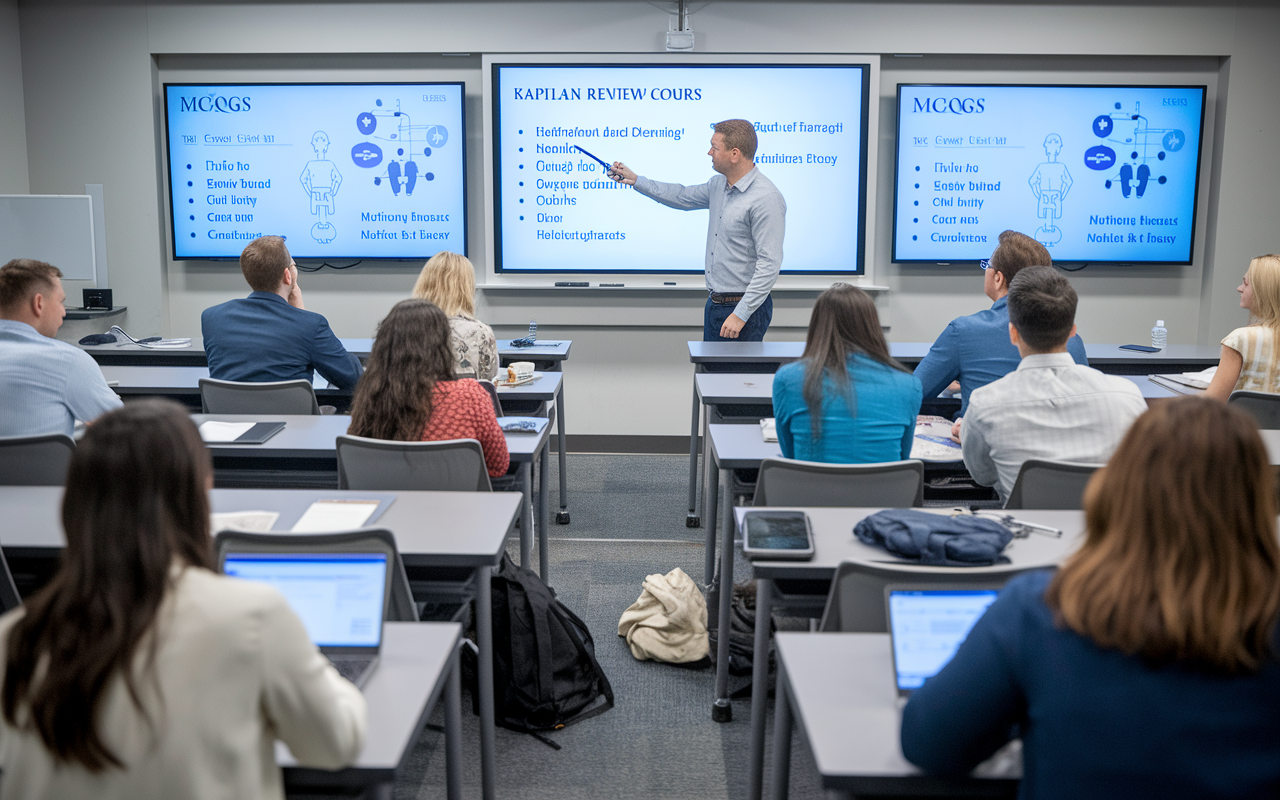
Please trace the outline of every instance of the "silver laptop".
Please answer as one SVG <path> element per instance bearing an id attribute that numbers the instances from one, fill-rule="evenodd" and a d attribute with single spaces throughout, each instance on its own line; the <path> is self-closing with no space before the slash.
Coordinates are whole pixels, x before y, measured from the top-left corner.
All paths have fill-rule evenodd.
<path id="1" fill-rule="evenodd" d="M 225 554 L 222 567 L 225 574 L 269 584 L 280 591 L 301 619 L 310 637 L 341 675 L 361 687 L 377 665 L 387 602 L 387 556 L 382 553 L 231 552 Z"/>
<path id="2" fill-rule="evenodd" d="M 886 586 L 886 604 L 898 696 L 904 698 L 943 668 L 952 658 L 976 622 L 997 597 L 998 588 L 965 586 L 942 587 L 935 585 L 927 587 Z"/>

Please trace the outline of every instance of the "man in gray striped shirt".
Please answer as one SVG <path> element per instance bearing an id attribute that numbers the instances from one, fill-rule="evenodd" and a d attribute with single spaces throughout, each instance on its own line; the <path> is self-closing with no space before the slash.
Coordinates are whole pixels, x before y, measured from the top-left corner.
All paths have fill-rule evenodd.
<path id="1" fill-rule="evenodd" d="M 754 126 L 746 120 L 734 119 L 715 124 L 709 152 L 716 175 L 705 184 L 694 186 L 657 182 L 638 175 L 620 162 L 614 162 L 610 177 L 671 208 L 683 210 L 709 209 L 710 215 L 705 257 L 705 277 L 709 295 L 704 311 L 704 341 L 738 340 L 761 341 L 772 319 L 771 290 L 778 276 L 783 256 L 786 203 L 776 186 L 758 170 L 753 160 L 758 143 Z"/>

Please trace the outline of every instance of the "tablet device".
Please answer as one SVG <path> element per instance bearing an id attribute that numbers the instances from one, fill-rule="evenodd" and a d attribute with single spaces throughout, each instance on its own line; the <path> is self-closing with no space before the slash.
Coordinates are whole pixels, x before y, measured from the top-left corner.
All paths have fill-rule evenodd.
<path id="1" fill-rule="evenodd" d="M 942 669 L 952 658 L 974 625 L 998 595 L 998 586 L 886 586 L 886 606 L 895 673 L 895 683 L 899 697 L 905 697 Z"/>
<path id="2" fill-rule="evenodd" d="M 744 540 L 743 551 L 748 558 L 771 560 L 809 560 L 815 555 L 811 527 L 807 515 L 801 511 L 751 511 L 744 514 L 743 527 Z"/>

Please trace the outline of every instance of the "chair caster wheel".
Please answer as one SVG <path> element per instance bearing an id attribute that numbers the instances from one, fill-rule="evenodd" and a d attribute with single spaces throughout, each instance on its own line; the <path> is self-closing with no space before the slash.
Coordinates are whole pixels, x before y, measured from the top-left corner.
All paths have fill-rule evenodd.
<path id="1" fill-rule="evenodd" d="M 732 706 L 727 699 L 716 700 L 712 710 L 712 720 L 718 723 L 726 723 L 732 721 Z"/>
<path id="2" fill-rule="evenodd" d="M 695 513 L 689 513 L 686 518 L 686 528 L 696 528 L 700 527 L 700 516 Z"/>
<path id="3" fill-rule="evenodd" d="M 568 511 L 561 510 L 556 513 L 556 523 L 560 525 L 566 525 L 570 523 L 570 515 Z"/>

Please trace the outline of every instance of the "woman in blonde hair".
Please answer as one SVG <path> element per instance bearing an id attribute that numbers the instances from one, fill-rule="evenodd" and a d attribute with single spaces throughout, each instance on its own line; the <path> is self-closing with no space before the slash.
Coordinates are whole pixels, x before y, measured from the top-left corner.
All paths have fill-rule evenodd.
<path id="1" fill-rule="evenodd" d="M 1023 740 L 1020 798 L 1191 798 L 1280 797 L 1280 665 L 1275 648 L 1280 606 L 1280 545 L 1277 541 L 1276 488 L 1266 449 L 1252 420 L 1224 404 L 1200 397 L 1182 397 L 1156 405 L 1135 421 L 1107 465 L 1096 473 L 1084 493 L 1085 529 L 1082 545 L 1057 572 L 1035 572 L 1012 579 L 973 628 L 948 665 L 913 694 L 903 713 L 901 740 L 904 756 L 930 773 L 962 776 L 1016 735 Z"/>
<path id="2" fill-rule="evenodd" d="M 475 317 L 475 281 L 473 265 L 466 257 L 453 252 L 441 251 L 426 262 L 413 288 L 413 298 L 428 300 L 440 308 L 450 320 L 455 374 L 481 379 L 492 380 L 497 374 L 499 365 L 495 336 L 493 330 Z"/>
<path id="3" fill-rule="evenodd" d="M 1236 329 L 1221 341 L 1222 349 L 1219 366 L 1206 394 L 1224 402 L 1234 390 L 1280 392 L 1280 366 L 1278 362 L 1277 331 L 1280 327 L 1280 255 L 1269 254 L 1253 258 L 1237 291 L 1241 294 L 1239 305 L 1250 312 L 1250 325 Z"/>

